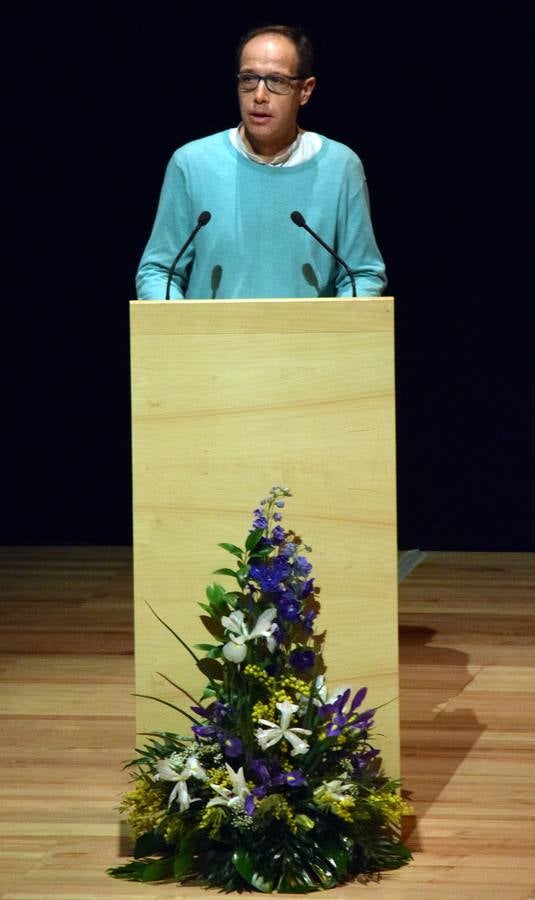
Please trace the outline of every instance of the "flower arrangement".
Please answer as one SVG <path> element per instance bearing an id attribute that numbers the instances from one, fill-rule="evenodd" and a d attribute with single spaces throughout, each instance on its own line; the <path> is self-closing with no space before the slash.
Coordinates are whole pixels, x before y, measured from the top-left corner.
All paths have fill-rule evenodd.
<path id="1" fill-rule="evenodd" d="M 128 765 L 134 768 L 134 787 L 121 802 L 135 837 L 134 861 L 107 871 L 115 877 L 147 882 L 172 878 L 231 891 L 303 893 L 330 888 L 356 877 L 406 865 L 411 855 L 400 839 L 400 819 L 408 809 L 399 794 L 399 784 L 382 773 L 378 750 L 369 742 L 375 711 L 363 707 L 367 688 L 327 690 L 322 652 L 324 637 L 313 632 L 320 606 L 307 548 L 298 535 L 282 526 L 282 511 L 291 492 L 277 484 L 257 509 L 243 549 L 227 542 L 219 545 L 236 560 L 235 568 L 220 568 L 215 573 L 233 578 L 233 591 L 216 584 L 207 588 L 201 621 L 213 640 L 194 647 L 206 655 L 200 657 L 160 618 L 190 654 L 209 681 L 199 702 L 173 683 L 193 703 L 188 710 L 172 707 L 192 722 L 189 735 L 156 732 Z"/>

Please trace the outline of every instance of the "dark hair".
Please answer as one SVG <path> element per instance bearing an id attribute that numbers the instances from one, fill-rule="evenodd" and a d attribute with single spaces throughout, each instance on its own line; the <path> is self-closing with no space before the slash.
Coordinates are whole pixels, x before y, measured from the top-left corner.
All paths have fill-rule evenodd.
<path id="1" fill-rule="evenodd" d="M 301 28 L 292 26 L 280 25 L 268 25 L 254 28 L 243 35 L 238 45 L 236 57 L 238 71 L 240 66 L 242 53 L 245 46 L 249 41 L 259 35 L 271 33 L 281 35 L 291 41 L 295 47 L 297 53 L 298 59 L 299 70 L 298 74 L 304 78 L 310 77 L 313 71 L 314 55 L 314 51 L 311 43 L 308 37 Z"/>

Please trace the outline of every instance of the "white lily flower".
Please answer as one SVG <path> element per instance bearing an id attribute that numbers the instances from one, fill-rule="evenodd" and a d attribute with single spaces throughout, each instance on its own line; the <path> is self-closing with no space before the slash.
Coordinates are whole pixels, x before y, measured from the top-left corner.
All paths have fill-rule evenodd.
<path id="1" fill-rule="evenodd" d="M 267 638 L 268 648 L 272 653 L 276 646 L 273 636 L 276 626 L 273 621 L 278 612 L 273 606 L 262 612 L 250 633 L 247 627 L 243 611 L 235 610 L 228 616 L 222 616 L 221 622 L 229 634 L 229 640 L 223 647 L 223 654 L 226 659 L 235 663 L 241 663 L 247 655 L 247 641 L 261 637 Z"/>
<path id="2" fill-rule="evenodd" d="M 293 756 L 303 754 L 307 752 L 309 748 L 309 744 L 298 735 L 303 734 L 308 735 L 312 733 L 310 730 L 302 728 L 289 728 L 291 720 L 293 714 L 298 710 L 298 706 L 287 701 L 276 703 L 276 708 L 280 711 L 281 715 L 279 725 L 264 719 L 260 719 L 259 723 L 268 727 L 263 729 L 259 728 L 255 733 L 258 743 L 262 749 L 267 749 L 277 743 L 283 738 L 293 747 L 291 754 Z"/>
<path id="3" fill-rule="evenodd" d="M 349 783 L 344 783 L 341 779 L 336 779 L 331 781 L 322 783 L 319 787 L 315 789 L 314 794 L 315 799 L 320 802 L 323 801 L 328 800 L 328 802 L 341 801 L 347 798 L 347 793 L 353 786 Z"/>
<path id="4" fill-rule="evenodd" d="M 220 796 L 213 798 L 207 802 L 206 808 L 218 805 L 223 805 L 232 808 L 244 808 L 246 800 L 251 793 L 246 783 L 242 766 L 236 773 L 227 762 L 225 765 L 232 785 L 232 790 L 213 783 L 209 786 Z"/>
<path id="5" fill-rule="evenodd" d="M 196 757 L 192 756 L 188 757 L 182 771 L 178 772 L 175 767 L 180 757 L 178 754 L 172 754 L 172 756 L 166 759 L 158 760 L 157 765 L 157 774 L 154 775 L 154 780 L 176 782 L 175 786 L 170 794 L 168 802 L 169 807 L 177 797 L 181 813 L 187 810 L 192 802 L 198 802 L 199 798 L 191 800 L 188 791 L 186 783 L 187 779 L 191 777 L 204 781 L 208 780 L 208 776 Z"/>

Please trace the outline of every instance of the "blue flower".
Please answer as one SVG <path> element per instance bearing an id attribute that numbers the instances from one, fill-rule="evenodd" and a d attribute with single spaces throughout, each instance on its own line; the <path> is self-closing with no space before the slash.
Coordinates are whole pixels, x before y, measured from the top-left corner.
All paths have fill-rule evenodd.
<path id="1" fill-rule="evenodd" d="M 280 556 L 285 557 L 283 558 L 289 559 L 295 552 L 297 548 L 296 544 L 292 542 L 288 542 L 281 548 L 280 552 Z"/>
<path id="2" fill-rule="evenodd" d="M 258 515 L 254 520 L 252 524 L 252 530 L 260 529 L 262 530 L 268 527 L 268 522 L 267 518 L 263 515 Z"/>
<path id="3" fill-rule="evenodd" d="M 268 592 L 276 590 L 280 583 L 291 574 L 291 568 L 284 558 L 279 556 L 267 562 L 251 565 L 249 571 L 249 578 L 257 582 L 263 590 Z"/>
<path id="4" fill-rule="evenodd" d="M 313 623 L 315 618 L 317 614 L 315 610 L 309 610 L 302 618 L 302 622 L 303 626 L 307 631 L 311 632 L 313 629 Z"/>
<path id="5" fill-rule="evenodd" d="M 284 539 L 285 535 L 285 529 L 279 525 L 272 529 L 271 536 L 271 540 L 273 544 L 277 545 L 282 543 Z"/>
<path id="6" fill-rule="evenodd" d="M 300 672 L 304 672 L 313 667 L 315 660 L 315 654 L 313 650 L 309 648 L 299 648 L 290 653 L 289 661 L 293 668 Z"/>
<path id="7" fill-rule="evenodd" d="M 302 556 L 297 556 L 294 565 L 294 569 L 296 574 L 302 576 L 307 576 L 312 570 L 312 566 L 306 557 Z"/>
<path id="8" fill-rule="evenodd" d="M 287 590 L 279 594 L 277 605 L 280 617 L 284 620 L 290 622 L 295 622 L 299 621 L 300 611 L 300 604 L 295 594 L 292 590 Z"/>

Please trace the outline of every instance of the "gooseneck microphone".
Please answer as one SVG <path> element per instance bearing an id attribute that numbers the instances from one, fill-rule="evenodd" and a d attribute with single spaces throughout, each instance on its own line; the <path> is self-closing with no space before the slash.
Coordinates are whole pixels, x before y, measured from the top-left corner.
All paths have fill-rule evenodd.
<path id="1" fill-rule="evenodd" d="M 165 300 L 170 300 L 170 288 L 172 279 L 176 269 L 176 267 L 180 259 L 200 229 L 210 221 L 211 217 L 211 213 L 208 211 L 204 211 L 199 214 L 196 226 L 174 259 L 169 271 L 167 282 Z"/>
<path id="2" fill-rule="evenodd" d="M 344 267 L 348 274 L 352 285 L 352 294 L 353 298 L 356 298 L 356 288 L 354 275 L 345 261 L 329 246 L 323 241 L 321 237 L 310 228 L 306 222 L 302 214 L 298 211 L 293 211 L 290 216 L 291 220 L 299 227 L 303 227 L 317 242 L 335 258 L 340 265 Z"/>

